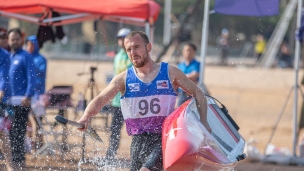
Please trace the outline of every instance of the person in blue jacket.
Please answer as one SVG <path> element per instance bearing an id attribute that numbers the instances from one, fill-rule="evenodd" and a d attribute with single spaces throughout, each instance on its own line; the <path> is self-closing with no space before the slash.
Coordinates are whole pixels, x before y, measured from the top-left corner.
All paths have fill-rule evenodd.
<path id="1" fill-rule="evenodd" d="M 11 94 L 11 91 L 9 81 L 9 74 L 10 60 L 10 56 L 6 49 L 4 49 L 4 45 L 5 47 L 7 43 L 7 37 L 6 32 L 2 31 L 2 28 L 0 31 L 0 102 L 2 103 L 6 103 Z"/>
<path id="2" fill-rule="evenodd" d="M 2 142 L 1 150 L 3 153 L 6 160 L 6 167 L 8 171 L 12 170 L 12 155 L 11 146 L 9 138 L 9 124 L 11 124 L 10 118 L 5 115 L 5 111 L 7 107 L 7 102 L 11 95 L 11 90 L 9 82 L 9 74 L 10 60 L 10 56 L 8 52 L 3 48 L 7 46 L 7 33 L 6 29 L 2 28 L 0 28 L 0 124 L 1 122 L 0 129 L 0 139 Z"/>
<path id="3" fill-rule="evenodd" d="M 27 51 L 32 55 L 35 68 L 36 68 L 36 89 L 34 94 L 34 98 L 39 98 L 39 96 L 45 93 L 46 76 L 47 66 L 47 61 L 45 57 L 39 53 L 40 48 L 39 45 L 36 35 L 33 35 L 28 37 L 26 43 Z"/>
<path id="4" fill-rule="evenodd" d="M 12 122 L 12 126 L 10 132 L 10 138 L 12 146 L 13 165 L 20 168 L 20 170 L 26 170 L 25 159 L 25 154 L 24 143 L 28 119 L 28 115 L 30 111 L 31 99 L 34 95 L 36 86 L 36 70 L 34 65 L 33 58 L 29 53 L 22 49 L 23 43 L 22 34 L 20 28 L 13 28 L 8 31 L 8 43 L 11 49 L 11 53 L 10 60 L 11 58 L 11 63 L 9 71 L 9 79 L 11 87 L 12 93 L 12 104 L 14 104 L 15 115 Z M 20 101 L 17 100 L 20 99 Z"/>
<path id="5" fill-rule="evenodd" d="M 36 68 L 36 87 L 33 99 L 32 100 L 32 111 L 35 116 L 36 126 L 37 124 L 36 128 L 35 145 L 36 149 L 41 147 L 43 143 L 43 138 L 41 134 L 38 134 L 38 129 L 40 128 L 38 123 L 41 123 L 42 117 L 45 113 L 44 107 L 40 104 L 41 96 L 45 93 L 46 77 L 47 65 L 47 61 L 45 57 L 39 53 L 40 48 L 39 45 L 36 35 L 32 35 L 27 38 L 26 43 L 26 50 L 32 55 L 35 68 Z"/>

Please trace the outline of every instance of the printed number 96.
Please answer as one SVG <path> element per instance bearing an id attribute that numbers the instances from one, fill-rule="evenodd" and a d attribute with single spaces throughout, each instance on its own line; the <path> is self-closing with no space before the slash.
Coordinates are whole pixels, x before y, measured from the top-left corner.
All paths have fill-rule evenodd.
<path id="1" fill-rule="evenodd" d="M 161 108 L 159 104 L 156 102 L 160 102 L 161 101 L 157 98 L 153 98 L 150 102 L 150 103 L 149 105 L 148 101 L 143 99 L 144 100 L 139 101 L 139 108 L 141 111 L 140 110 L 139 114 L 144 116 L 145 115 L 149 112 L 149 108 L 150 110 L 153 114 L 158 114 L 160 112 Z"/>

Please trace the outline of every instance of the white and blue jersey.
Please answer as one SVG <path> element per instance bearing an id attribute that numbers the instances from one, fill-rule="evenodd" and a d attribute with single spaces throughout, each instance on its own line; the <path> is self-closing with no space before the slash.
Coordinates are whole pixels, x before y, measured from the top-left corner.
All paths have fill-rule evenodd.
<path id="1" fill-rule="evenodd" d="M 150 133 L 162 133 L 162 124 L 165 119 L 174 109 L 177 93 L 173 88 L 170 81 L 169 75 L 168 64 L 166 63 L 161 63 L 160 69 L 158 74 L 154 80 L 148 83 L 143 82 L 140 78 L 137 77 L 134 67 L 132 67 L 127 70 L 126 81 L 126 87 L 125 94 L 121 96 L 121 107 L 126 126 L 127 131 L 128 135 L 134 135 L 141 134 L 145 132 Z"/>

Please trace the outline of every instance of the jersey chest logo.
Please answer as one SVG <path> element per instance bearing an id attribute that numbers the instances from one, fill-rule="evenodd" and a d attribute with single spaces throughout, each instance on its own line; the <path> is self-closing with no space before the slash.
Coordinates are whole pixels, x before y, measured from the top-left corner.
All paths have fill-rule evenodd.
<path id="1" fill-rule="evenodd" d="M 130 92 L 133 92 L 140 91 L 140 87 L 139 83 L 131 83 L 129 84 L 128 85 L 128 86 L 130 90 Z"/>
<path id="2" fill-rule="evenodd" d="M 157 83 L 157 89 L 169 89 L 169 81 L 167 80 L 159 80 L 155 83 Z"/>

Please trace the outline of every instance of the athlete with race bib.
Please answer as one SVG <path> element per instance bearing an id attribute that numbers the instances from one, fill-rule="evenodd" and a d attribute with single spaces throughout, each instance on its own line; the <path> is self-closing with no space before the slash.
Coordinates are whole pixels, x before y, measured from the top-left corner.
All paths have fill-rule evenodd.
<path id="1" fill-rule="evenodd" d="M 201 121 L 208 130 L 211 131 L 210 127 L 207 122 L 207 103 L 204 94 L 192 81 L 188 79 L 184 73 L 177 68 L 166 63 L 155 63 L 151 58 L 149 54 L 152 50 L 152 46 L 146 34 L 140 31 L 133 31 L 126 36 L 124 41 L 125 49 L 133 66 L 126 71 L 121 73 L 113 78 L 109 85 L 96 97 L 89 103 L 82 117 L 78 122 L 86 124 L 85 129 L 78 129 L 83 131 L 87 128 L 89 119 L 99 113 L 100 109 L 106 104 L 119 92 L 121 93 L 121 107 L 128 135 L 132 136 L 131 153 L 131 171 L 158 171 L 163 169 L 162 162 L 162 153 L 161 142 L 162 124 L 165 119 L 174 109 L 177 94 L 176 91 L 179 87 L 196 99 L 197 104 L 197 108 L 200 114 Z"/>

